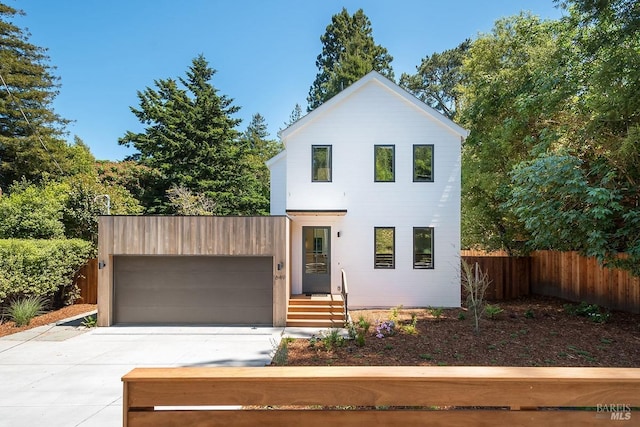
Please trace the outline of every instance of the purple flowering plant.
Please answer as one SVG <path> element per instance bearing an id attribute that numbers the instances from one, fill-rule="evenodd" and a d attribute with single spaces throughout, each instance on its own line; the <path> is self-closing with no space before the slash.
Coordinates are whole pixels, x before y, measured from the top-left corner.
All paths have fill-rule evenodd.
<path id="1" fill-rule="evenodd" d="M 394 334 L 395 330 L 395 322 L 391 320 L 389 320 L 382 322 L 378 322 L 376 328 L 375 327 L 376 333 L 376 337 L 379 338 L 384 338 L 385 336 L 389 336 Z"/>

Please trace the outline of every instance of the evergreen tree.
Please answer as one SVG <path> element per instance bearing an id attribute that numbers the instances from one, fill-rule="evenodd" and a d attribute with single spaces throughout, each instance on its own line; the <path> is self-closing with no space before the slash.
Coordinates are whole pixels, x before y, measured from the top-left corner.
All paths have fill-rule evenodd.
<path id="1" fill-rule="evenodd" d="M 415 76 L 403 73 L 400 79 L 400 85 L 412 93 L 421 100 L 449 118 L 453 120 L 459 107 L 460 97 L 460 85 L 462 81 L 461 67 L 464 56 L 469 49 L 472 42 L 468 39 L 455 48 L 447 50 L 441 53 L 434 53 L 430 56 L 426 56 L 418 67 Z"/>
<path id="2" fill-rule="evenodd" d="M 40 180 L 44 174 L 58 176 L 69 170 L 70 163 L 68 147 L 61 137 L 68 121 L 63 119 L 54 112 L 51 105 L 59 87 L 58 79 L 53 76 L 46 49 L 34 45 L 29 42 L 29 35 L 10 21 L 23 13 L 0 2 L 0 171 L 0 186 L 6 190 L 13 182 L 24 177 L 29 180 Z M 29 122 L 25 121 L 23 111 Z"/>
<path id="3" fill-rule="evenodd" d="M 393 58 L 384 47 L 375 44 L 372 34 L 371 22 L 361 8 L 351 16 L 344 7 L 340 13 L 332 16 L 332 22 L 326 28 L 326 33 L 320 37 L 323 46 L 321 54 L 317 56 L 316 65 L 318 73 L 309 93 L 307 110 L 311 111 L 371 71 L 374 70 L 393 80 L 394 76 L 391 64 Z"/>
<path id="4" fill-rule="evenodd" d="M 260 186 L 260 193 L 265 199 L 269 200 L 270 190 L 270 174 L 265 162 L 283 150 L 284 148 L 281 142 L 275 140 L 269 139 L 269 135 L 264 117 L 258 113 L 252 116 L 252 119 L 242 136 L 242 140 L 250 150 L 250 163 Z"/>
<path id="5" fill-rule="evenodd" d="M 301 118 L 302 118 L 303 115 L 301 106 L 297 103 L 296 104 L 289 117 L 288 121 L 284 123 L 285 127 L 286 128 L 292 125 Z"/>
<path id="6" fill-rule="evenodd" d="M 260 184 L 252 168 L 249 147 L 241 142 L 239 132 L 235 129 L 241 120 L 230 117 L 240 109 L 232 104 L 232 99 L 219 95 L 217 90 L 210 82 L 215 72 L 201 54 L 192 61 L 185 78 L 160 80 L 155 81 L 156 89 L 148 88 L 138 93 L 140 108 L 130 109 L 147 128 L 141 133 L 127 132 L 118 142 L 123 145 L 132 146 L 138 150 L 135 159 L 141 164 L 157 171 L 158 175 L 154 186 L 157 190 L 154 201 L 146 208 L 150 213 L 171 213 L 172 209 L 167 198 L 167 191 L 174 186 L 183 187 L 195 193 L 201 193 L 214 201 L 217 215 L 265 213 L 268 208 L 268 200 L 260 193 Z"/>

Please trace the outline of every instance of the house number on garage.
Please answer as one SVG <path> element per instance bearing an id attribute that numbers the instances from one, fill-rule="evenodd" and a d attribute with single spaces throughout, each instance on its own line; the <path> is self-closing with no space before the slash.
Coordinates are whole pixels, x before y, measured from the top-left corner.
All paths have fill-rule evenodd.
<path id="1" fill-rule="evenodd" d="M 285 279 L 285 275 L 275 275 L 274 278 L 274 280 L 283 280 Z"/>

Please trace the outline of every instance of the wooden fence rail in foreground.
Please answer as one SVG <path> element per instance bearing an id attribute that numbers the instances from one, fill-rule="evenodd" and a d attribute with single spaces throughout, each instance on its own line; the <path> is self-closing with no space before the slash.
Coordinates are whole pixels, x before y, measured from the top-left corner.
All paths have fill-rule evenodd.
<path id="1" fill-rule="evenodd" d="M 640 369 L 634 368 L 453 367 L 386 367 L 357 367 L 137 368 L 124 376 L 123 414 L 125 427 L 200 426 L 294 426 L 431 425 L 464 426 L 472 425 L 571 426 L 631 425 L 640 421 L 640 413 L 631 408 L 640 407 Z"/>

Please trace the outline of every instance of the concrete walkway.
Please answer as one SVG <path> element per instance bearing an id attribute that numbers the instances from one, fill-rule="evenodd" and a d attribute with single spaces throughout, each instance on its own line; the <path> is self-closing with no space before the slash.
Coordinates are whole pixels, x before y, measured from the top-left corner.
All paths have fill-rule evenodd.
<path id="1" fill-rule="evenodd" d="M 0 338 L 0 427 L 33 426 L 62 427 L 77 426 L 89 427 L 116 426 L 122 425 L 122 388 L 121 377 L 135 367 L 216 366 L 264 366 L 270 363 L 272 354 L 283 336 L 306 337 L 319 331 L 299 329 L 288 331 L 282 328 L 260 327 L 117 327 L 86 329 L 68 324 L 43 326 L 6 337 Z"/>

